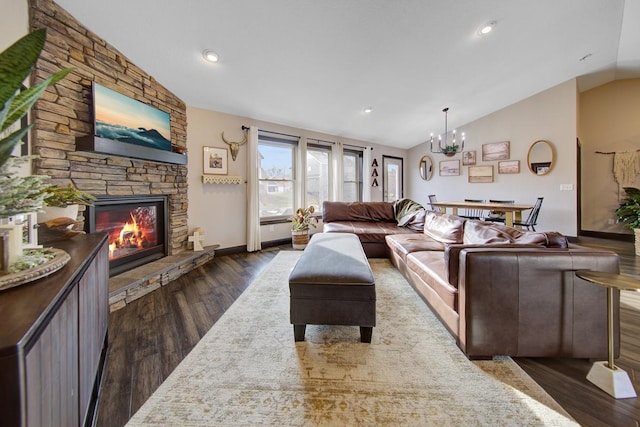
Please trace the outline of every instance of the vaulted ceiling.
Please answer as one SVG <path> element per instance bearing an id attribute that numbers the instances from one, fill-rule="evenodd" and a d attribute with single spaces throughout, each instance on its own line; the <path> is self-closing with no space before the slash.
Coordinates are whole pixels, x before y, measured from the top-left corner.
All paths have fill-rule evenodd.
<path id="1" fill-rule="evenodd" d="M 444 128 L 442 108 L 449 107 L 449 128 L 459 126 L 575 77 L 581 91 L 618 78 L 640 77 L 640 2 L 636 0 L 454 0 L 179 0 L 55 0 L 71 14 L 191 106 L 407 149 L 425 141 L 431 132 L 440 133 Z M 206 63 L 201 52 L 207 49 L 217 52 L 219 63 Z M 494 20 L 493 32 L 480 37 L 477 29 Z"/>

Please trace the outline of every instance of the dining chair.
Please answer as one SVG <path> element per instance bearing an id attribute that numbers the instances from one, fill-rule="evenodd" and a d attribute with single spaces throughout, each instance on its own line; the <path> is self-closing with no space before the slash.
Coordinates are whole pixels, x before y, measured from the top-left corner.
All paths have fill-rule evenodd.
<path id="1" fill-rule="evenodd" d="M 437 199 L 435 194 L 430 194 L 432 195 L 428 195 L 429 200 L 431 208 L 432 211 L 439 212 L 443 212 L 443 210 L 442 208 L 433 206 L 431 203 L 436 202 L 437 202 Z"/>
<path id="2" fill-rule="evenodd" d="M 464 214 L 459 214 L 458 216 L 469 219 L 475 219 L 479 220 L 483 218 L 484 216 L 484 210 L 480 208 L 469 208 L 464 210 Z M 484 203 L 485 201 L 486 200 L 478 199 L 464 199 L 465 202 L 473 202 Z"/>
<path id="3" fill-rule="evenodd" d="M 506 217 L 505 212 L 499 211 L 489 211 L 488 216 L 484 217 L 483 220 L 486 221 L 500 222 L 505 223 L 506 221 Z M 500 200 L 490 199 L 489 202 L 492 203 L 509 204 L 513 204 L 516 202 L 513 200 Z"/>
<path id="4" fill-rule="evenodd" d="M 520 222 L 514 221 L 514 226 L 520 226 L 525 228 L 529 230 L 536 231 L 535 226 L 537 224 L 537 220 L 540 210 L 543 199 L 543 197 L 539 197 L 536 202 L 534 206 L 531 210 L 526 220 Z"/>

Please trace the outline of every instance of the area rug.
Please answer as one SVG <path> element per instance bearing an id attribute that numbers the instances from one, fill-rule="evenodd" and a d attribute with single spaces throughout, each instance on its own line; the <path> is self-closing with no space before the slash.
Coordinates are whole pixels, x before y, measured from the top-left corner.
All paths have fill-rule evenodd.
<path id="1" fill-rule="evenodd" d="M 390 262 L 382 259 L 370 259 L 376 281 L 377 301 L 377 324 L 370 344 L 360 343 L 359 327 L 335 326 L 307 326 L 305 342 L 294 342 L 293 329 L 289 322 L 288 276 L 301 252 L 281 251 L 132 418 L 128 426 L 375 426 L 577 426 L 567 413 L 508 357 L 479 362 L 470 362 L 457 347 L 452 337 Z"/>

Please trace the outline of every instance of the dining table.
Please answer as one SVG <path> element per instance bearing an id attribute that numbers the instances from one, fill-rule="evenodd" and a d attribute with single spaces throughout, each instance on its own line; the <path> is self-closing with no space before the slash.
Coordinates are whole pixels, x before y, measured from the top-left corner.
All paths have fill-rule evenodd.
<path id="1" fill-rule="evenodd" d="M 458 209 L 481 209 L 489 211 L 504 212 L 505 214 L 505 224 L 508 226 L 513 226 L 515 222 L 520 222 L 522 218 L 522 211 L 528 210 L 533 208 L 533 205 L 525 204 L 505 203 L 483 202 L 453 201 L 439 201 L 430 203 L 434 207 L 442 208 L 446 213 L 446 209 L 451 209 L 451 213 L 454 215 L 458 215 Z"/>

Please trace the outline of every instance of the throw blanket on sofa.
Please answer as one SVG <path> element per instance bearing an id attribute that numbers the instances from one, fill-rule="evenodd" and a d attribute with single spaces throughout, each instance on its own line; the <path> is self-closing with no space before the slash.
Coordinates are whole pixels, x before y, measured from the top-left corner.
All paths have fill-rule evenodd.
<path id="1" fill-rule="evenodd" d="M 417 231 L 423 231 L 423 227 L 425 210 L 422 205 L 410 199 L 402 199 L 394 202 L 394 211 L 398 226 L 407 227 Z"/>

